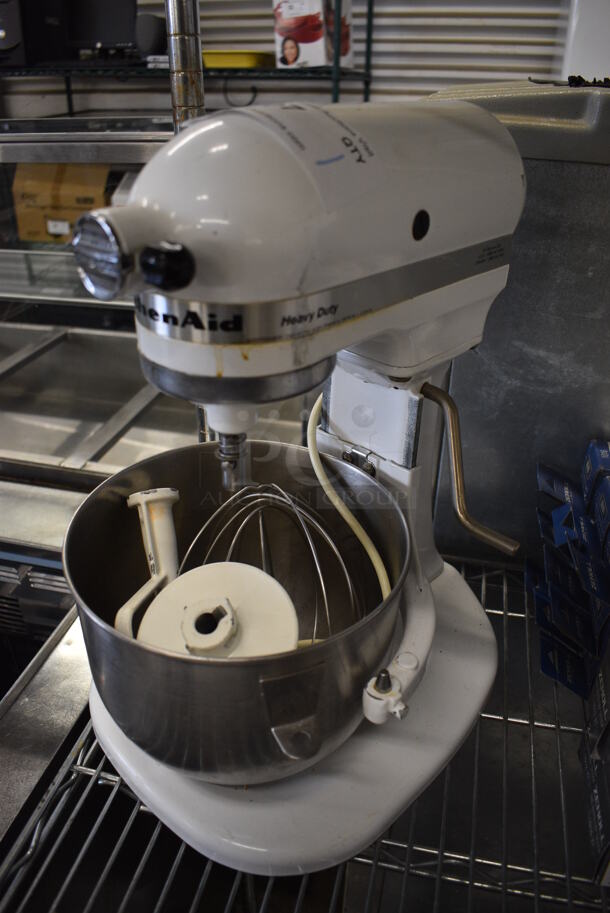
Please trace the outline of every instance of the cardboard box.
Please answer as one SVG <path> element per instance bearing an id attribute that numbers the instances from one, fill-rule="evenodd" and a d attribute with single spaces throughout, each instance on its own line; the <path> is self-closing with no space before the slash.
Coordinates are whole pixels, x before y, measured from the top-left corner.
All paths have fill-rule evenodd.
<path id="1" fill-rule="evenodd" d="M 274 0 L 276 63 L 279 68 L 294 68 L 332 65 L 334 58 L 335 8 L 335 0 Z M 343 0 L 341 7 L 341 58 L 340 62 L 342 67 L 353 67 L 353 38 L 351 0 Z"/>
<path id="2" fill-rule="evenodd" d="M 13 199 L 19 237 L 21 241 L 63 243 L 70 241 L 74 224 L 81 214 L 107 204 L 108 198 L 106 187 L 110 170 L 109 165 L 67 164 L 39 164 L 21 163 L 17 165 L 13 185 Z"/>

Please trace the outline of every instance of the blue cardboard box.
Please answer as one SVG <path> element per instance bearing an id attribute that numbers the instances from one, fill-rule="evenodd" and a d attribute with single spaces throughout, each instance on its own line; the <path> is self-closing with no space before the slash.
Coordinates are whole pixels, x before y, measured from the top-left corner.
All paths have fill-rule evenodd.
<path id="1" fill-rule="evenodd" d="M 582 512 L 584 512 L 584 500 L 576 484 L 570 480 L 565 478 L 553 468 L 543 463 L 538 463 L 537 468 L 537 474 L 538 490 L 550 496 L 563 504 L 567 504 L 571 506 L 575 506 Z"/>
<path id="2" fill-rule="evenodd" d="M 541 665 L 542 671 L 592 703 L 590 707 L 605 705 L 605 694 L 597 691 L 595 680 L 605 655 L 610 635 L 610 574 L 604 562 L 598 534 L 600 525 L 587 510 L 579 486 L 545 464 L 537 464 L 538 491 L 549 497 L 538 510 L 538 521 L 543 542 L 544 579 L 529 573 L 529 588 L 533 595 L 536 619 L 540 629 Z M 592 462 L 590 479 L 600 503 L 599 511 L 610 552 L 610 476 L 599 475 L 599 460 Z M 610 723 L 597 712 L 600 744 L 608 740 L 608 758 L 610 762 Z M 607 492 L 607 506 L 601 497 Z"/>
<path id="3" fill-rule="evenodd" d="M 593 511 L 598 534 L 601 545 L 603 560 L 610 565 L 610 476 L 605 476 L 598 480 L 593 498 Z"/>
<path id="4" fill-rule="evenodd" d="M 558 551 L 550 547 L 545 543 L 543 547 L 545 577 L 548 584 L 555 586 L 575 605 L 586 610 L 590 605 L 589 593 L 584 590 L 578 575 L 569 561 L 562 557 Z"/>
<path id="5" fill-rule="evenodd" d="M 583 495 L 586 505 L 589 506 L 591 502 L 600 479 L 610 475 L 610 442 L 597 440 L 592 440 L 589 444 L 586 453 L 582 471 L 582 487 Z"/>
<path id="6" fill-rule="evenodd" d="M 606 886 L 610 883 L 610 766 L 592 756 L 588 736 L 585 731 L 578 750 L 579 758 L 583 769 L 588 797 L 587 819 L 590 839 L 596 858 L 595 880 L 599 884 Z"/>
<path id="7" fill-rule="evenodd" d="M 550 514 L 543 510 L 538 509 L 538 519 L 542 538 L 561 550 L 570 543 L 578 543 L 591 557 L 601 560 L 602 555 L 594 519 L 587 514 L 584 500 L 576 484 L 565 478 L 555 470 L 540 462 L 537 467 L 538 490 L 559 502 L 558 506 L 550 510 Z M 610 475 L 607 479 L 610 486 Z M 603 485 L 606 479 L 602 479 Z"/>
<path id="8" fill-rule="evenodd" d="M 535 611 L 537 624 L 548 631 L 553 637 L 565 640 L 576 649 L 583 648 L 593 656 L 597 651 L 596 636 L 591 611 L 577 608 L 552 584 L 545 587 L 536 589 L 533 594 Z"/>
<path id="9" fill-rule="evenodd" d="M 589 737 L 591 752 L 594 758 L 610 762 L 610 741 L 608 737 L 610 733 L 610 656 L 606 654 L 597 671 L 589 694 L 585 701 L 585 715 L 586 727 Z"/>
<path id="10" fill-rule="evenodd" d="M 575 649 L 564 640 L 558 639 L 547 630 L 541 628 L 539 637 L 540 651 L 540 666 L 542 673 L 563 685 L 577 695 L 585 700 L 589 699 L 595 680 L 596 671 L 594 667 L 594 662 L 584 651 Z"/>
<path id="11" fill-rule="evenodd" d="M 573 566 L 576 571 L 583 589 L 603 602 L 610 604 L 610 574 L 606 565 L 597 558 L 590 555 L 570 542 L 569 547 Z"/>

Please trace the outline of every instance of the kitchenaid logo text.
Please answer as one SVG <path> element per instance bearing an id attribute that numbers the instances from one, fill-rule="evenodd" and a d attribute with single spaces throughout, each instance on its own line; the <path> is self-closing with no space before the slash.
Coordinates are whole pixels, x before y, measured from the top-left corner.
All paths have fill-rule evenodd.
<path id="1" fill-rule="evenodd" d="M 338 309 L 338 305 L 331 305 L 326 307 L 320 306 L 317 310 L 313 310 L 299 315 L 283 315 L 280 322 L 281 327 L 311 324 L 316 320 L 320 320 L 329 317 L 334 317 Z"/>
<path id="2" fill-rule="evenodd" d="M 235 314 L 228 318 L 218 320 L 216 313 L 211 313 L 203 320 L 199 313 L 193 310 L 186 310 L 180 317 L 171 313 L 161 313 L 154 308 L 146 306 L 143 302 L 136 302 L 136 311 L 143 317 L 148 320 L 174 327 L 185 328 L 192 328 L 198 330 L 212 332 L 216 331 L 229 332 L 241 332 L 243 328 L 242 315 Z"/>

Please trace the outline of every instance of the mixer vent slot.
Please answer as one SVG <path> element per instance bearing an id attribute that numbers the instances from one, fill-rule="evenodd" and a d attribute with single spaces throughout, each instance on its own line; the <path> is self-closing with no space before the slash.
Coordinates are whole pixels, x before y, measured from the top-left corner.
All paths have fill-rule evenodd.
<path id="1" fill-rule="evenodd" d="M 17 566 L 2 564 L 0 568 L 0 633 L 24 636 L 31 636 L 37 639 L 46 638 L 72 605 L 73 601 L 67 584 L 63 576 L 46 572 L 25 564 Z"/>
<path id="2" fill-rule="evenodd" d="M 64 578 L 57 575 L 34 571 L 28 572 L 28 582 L 33 589 L 41 589 L 69 595 L 70 591 L 68 585 Z"/>
<path id="3" fill-rule="evenodd" d="M 13 596 L 0 595 L 0 631 L 3 633 L 10 633 L 24 635 L 28 633 L 27 625 L 25 623 L 19 606 L 19 602 L 17 598 Z"/>
<path id="4" fill-rule="evenodd" d="M 0 583 L 9 583 L 18 584 L 20 581 L 18 569 L 13 566 L 0 564 Z"/>

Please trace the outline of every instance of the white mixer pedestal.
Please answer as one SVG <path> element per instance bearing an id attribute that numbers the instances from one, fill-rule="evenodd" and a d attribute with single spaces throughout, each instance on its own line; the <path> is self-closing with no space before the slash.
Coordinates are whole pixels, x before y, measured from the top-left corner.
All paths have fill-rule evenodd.
<path id="1" fill-rule="evenodd" d="M 238 788 L 209 785 L 154 760 L 126 737 L 110 717 L 93 685 L 90 696 L 91 717 L 99 742 L 120 775 L 155 814 L 189 844 L 214 861 L 256 875 L 296 875 L 329 867 L 352 857 L 378 838 L 442 770 L 472 729 L 495 677 L 497 654 L 495 638 L 484 610 L 458 572 L 446 564 L 440 576 L 431 584 L 437 611 L 436 630 L 424 678 L 409 702 L 409 713 L 404 721 L 392 720 L 379 727 L 365 722 L 343 746 L 306 773 L 267 785 Z"/>

